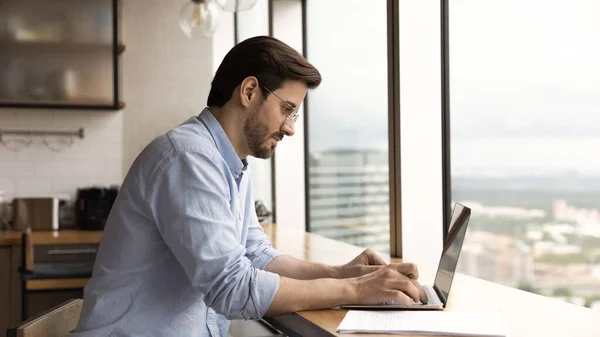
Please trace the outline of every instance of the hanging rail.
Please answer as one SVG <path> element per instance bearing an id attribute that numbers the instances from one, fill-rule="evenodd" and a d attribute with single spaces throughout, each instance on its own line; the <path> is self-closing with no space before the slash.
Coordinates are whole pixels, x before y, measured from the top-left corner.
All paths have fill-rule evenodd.
<path id="1" fill-rule="evenodd" d="M 78 137 L 82 139 L 84 138 L 84 128 L 80 128 L 76 131 L 61 131 L 39 130 L 16 130 L 0 129 L 0 139 L 4 135 L 14 135 L 37 136 L 74 136 Z"/>

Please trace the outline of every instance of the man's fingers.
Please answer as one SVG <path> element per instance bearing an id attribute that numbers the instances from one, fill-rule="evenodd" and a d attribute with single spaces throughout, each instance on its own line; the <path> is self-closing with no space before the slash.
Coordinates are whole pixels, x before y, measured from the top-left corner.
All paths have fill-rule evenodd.
<path id="1" fill-rule="evenodd" d="M 401 291 L 396 291 L 395 293 L 394 300 L 408 307 L 412 305 L 412 303 L 411 298 Z"/>
<path id="2" fill-rule="evenodd" d="M 428 298 L 425 292 L 423 287 L 415 280 L 412 280 L 412 281 L 415 286 L 419 291 L 419 299 L 421 303 L 426 304 L 428 303 Z"/>
<path id="3" fill-rule="evenodd" d="M 397 290 L 402 292 L 408 296 L 410 298 L 416 302 L 420 300 L 420 294 L 419 290 L 411 280 L 407 279 L 400 279 L 394 281 L 393 286 L 394 290 Z"/>
<path id="4" fill-rule="evenodd" d="M 379 256 L 376 252 L 370 249 L 366 249 L 365 253 L 367 257 L 367 261 L 369 265 L 384 265 L 388 264 L 383 260 L 383 258 Z"/>
<path id="5" fill-rule="evenodd" d="M 401 263 L 399 264 L 395 264 L 393 265 L 395 269 L 396 270 L 402 274 L 405 275 L 411 279 L 415 279 L 414 280 L 418 279 L 419 275 L 419 273 L 416 265 L 412 263 Z"/>

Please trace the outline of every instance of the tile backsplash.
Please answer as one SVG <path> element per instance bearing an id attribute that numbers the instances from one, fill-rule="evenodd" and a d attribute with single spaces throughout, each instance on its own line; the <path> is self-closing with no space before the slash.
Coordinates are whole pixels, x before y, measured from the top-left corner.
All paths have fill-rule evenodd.
<path id="1" fill-rule="evenodd" d="M 44 137 L 36 137 L 5 135 L 2 140 L 11 147 L 20 147 L 18 140 L 25 141 L 31 140 L 31 144 L 18 150 L 10 149 L 0 142 L 0 191 L 4 191 L 7 199 L 23 196 L 39 196 L 56 195 L 67 198 L 74 198 L 77 188 L 89 186 L 107 186 L 121 183 L 123 178 L 123 112 L 87 110 L 8 109 L 6 109 L 0 107 L 0 130 L 13 129 L 74 131 L 84 128 L 84 138 L 73 137 L 73 144 L 65 146 L 61 141 L 66 141 L 64 137 L 47 136 L 46 140 L 55 150 L 44 144 Z"/>

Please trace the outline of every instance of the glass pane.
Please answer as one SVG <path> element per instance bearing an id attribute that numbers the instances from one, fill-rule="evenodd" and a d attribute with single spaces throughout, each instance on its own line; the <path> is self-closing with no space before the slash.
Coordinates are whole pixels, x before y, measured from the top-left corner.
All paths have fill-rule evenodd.
<path id="1" fill-rule="evenodd" d="M 242 41 L 251 37 L 258 36 L 269 35 L 269 0 L 257 0 L 254 6 L 249 10 L 243 11 L 236 13 L 237 17 L 237 33 L 238 41 Z"/>
<path id="2" fill-rule="evenodd" d="M 64 0 L 47 1 L 37 0 L 6 0 L 0 2 L 0 103 L 94 104 L 107 105 L 114 103 L 113 74 L 113 9 L 111 0 L 70 1 Z"/>
<path id="3" fill-rule="evenodd" d="M 249 10 L 236 13 L 237 19 L 237 43 L 252 37 L 264 35 L 268 35 L 269 31 L 269 7 L 268 0 L 258 0 L 254 6 Z M 271 169 L 272 159 L 257 159 L 250 156 L 248 160 L 252 168 L 252 177 L 254 197 L 255 201 L 259 201 L 265 205 L 268 212 L 273 213 L 272 176 L 272 171 Z M 263 212 L 259 211 L 258 213 L 260 221 L 272 221 L 272 215 L 264 217 L 260 216 Z"/>
<path id="4" fill-rule="evenodd" d="M 473 210 L 469 233 L 461 257 L 460 270 L 471 275 L 582 305 L 600 306 L 600 159 L 597 152 L 600 147 L 600 84 L 600 48 L 598 44 L 600 2 L 583 0 L 558 1 L 516 0 L 502 1 L 450 0 L 450 53 L 452 193 L 453 199 L 469 205 Z"/>
<path id="5" fill-rule="evenodd" d="M 309 0 L 307 4 L 307 59 L 321 71 L 323 81 L 320 87 L 309 93 L 307 109 L 308 116 L 309 154 L 307 161 L 309 172 L 309 230 L 314 233 L 383 252 L 389 252 L 389 235 L 388 130 L 386 4 L 384 0 L 370 2 L 368 6 L 364 6 L 364 1 L 350 0 L 323 1 Z"/>

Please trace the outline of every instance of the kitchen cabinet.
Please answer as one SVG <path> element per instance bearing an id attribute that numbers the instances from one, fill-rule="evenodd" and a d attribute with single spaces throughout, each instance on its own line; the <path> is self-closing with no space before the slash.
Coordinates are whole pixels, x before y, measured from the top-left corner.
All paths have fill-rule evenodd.
<path id="1" fill-rule="evenodd" d="M 4 332 L 9 325 L 11 324 L 10 319 L 10 277 L 7 272 L 10 267 L 10 247 L 0 246 L 0 315 L 0 335 L 4 334 Z"/>
<path id="2" fill-rule="evenodd" d="M 22 304 L 19 268 L 21 264 L 21 232 L 5 230 L 0 232 L 0 336 L 4 336 L 7 328 L 21 321 L 21 312 Z M 29 317 L 39 314 L 71 298 L 83 298 L 83 287 L 64 287 L 57 282 L 53 289 L 29 292 L 27 296 Z M 86 247 L 91 244 L 95 247 L 99 244 L 102 232 L 73 230 L 55 232 L 49 231 L 34 232 L 33 236 L 38 236 L 37 241 L 46 241 L 41 244 L 48 247 L 59 247 L 56 245 L 69 245 L 74 248 Z M 49 257 L 38 252 L 39 258 L 42 262 Z M 65 283 L 71 279 L 64 279 Z"/>
<path id="3" fill-rule="evenodd" d="M 81 109 L 118 109 L 124 105 L 119 100 L 119 55 L 124 47 L 119 44 L 119 2 L 115 0 L 88 0 L 84 1 L 62 0 L 2 0 L 0 4 L 0 107 L 76 108 Z"/>
<path id="4" fill-rule="evenodd" d="M 0 335 L 4 335 L 7 328 L 12 325 L 20 321 L 21 306 L 20 291 L 20 284 L 18 272 L 18 268 L 20 253 L 20 246 L 4 245 L 0 241 Z"/>

